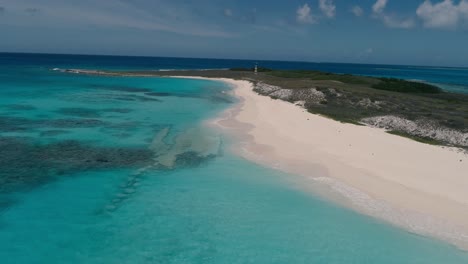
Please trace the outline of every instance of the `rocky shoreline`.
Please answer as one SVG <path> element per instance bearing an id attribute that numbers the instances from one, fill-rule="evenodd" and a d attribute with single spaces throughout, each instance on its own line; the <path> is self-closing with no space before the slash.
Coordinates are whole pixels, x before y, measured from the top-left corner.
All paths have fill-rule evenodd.
<path id="1" fill-rule="evenodd" d="M 436 121 L 426 118 L 417 119 L 413 121 L 406 118 L 394 115 L 378 115 L 380 116 L 369 117 L 358 120 L 360 124 L 384 129 L 388 131 L 395 131 L 412 136 L 434 140 L 447 145 L 468 148 L 468 133 L 439 125 Z M 327 94 L 331 94 L 335 97 L 339 97 L 343 95 L 332 88 L 328 89 L 327 93 L 319 90 L 315 87 L 300 89 L 285 89 L 278 86 L 271 85 L 259 82 L 254 85 L 254 91 L 261 95 L 268 96 L 272 98 L 287 101 L 303 107 L 307 109 L 313 105 L 322 105 L 326 106 L 328 103 L 328 98 Z M 366 109 L 373 108 L 378 109 L 385 103 L 382 101 L 373 101 L 368 98 L 364 98 L 354 103 L 355 107 Z"/>

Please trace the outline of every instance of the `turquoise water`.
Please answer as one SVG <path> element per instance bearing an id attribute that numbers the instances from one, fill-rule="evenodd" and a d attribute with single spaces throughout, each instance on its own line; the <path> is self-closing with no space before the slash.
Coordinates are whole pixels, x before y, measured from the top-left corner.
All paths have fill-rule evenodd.
<path id="1" fill-rule="evenodd" d="M 273 263 L 468 263 L 468 254 L 444 243 L 412 234 L 338 206 L 298 189 L 289 179 L 293 176 L 258 166 L 225 151 L 228 138 L 202 126 L 203 121 L 215 116 L 235 101 L 226 94 L 230 88 L 219 82 L 188 79 L 99 77 L 61 74 L 44 69 L 28 76 L 15 69 L 8 74 L 3 71 L 0 86 L 0 263 Z"/>

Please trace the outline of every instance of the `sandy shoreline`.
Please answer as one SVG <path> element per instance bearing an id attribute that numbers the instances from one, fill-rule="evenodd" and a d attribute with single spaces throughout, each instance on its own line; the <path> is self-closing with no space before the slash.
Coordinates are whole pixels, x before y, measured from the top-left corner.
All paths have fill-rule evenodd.
<path id="1" fill-rule="evenodd" d="M 233 93 L 241 101 L 223 114 L 214 124 L 230 134 L 241 143 L 234 150 L 247 159 L 291 173 L 302 176 L 312 185 L 325 185 L 341 198 L 340 202 L 361 212 L 384 220 L 413 232 L 441 239 L 468 250 L 468 156 L 454 149 L 424 144 L 401 137 L 388 134 L 384 130 L 368 127 L 342 123 L 323 117 L 309 113 L 300 107 L 290 103 L 259 95 L 253 91 L 251 82 L 226 79 L 213 79 L 227 83 L 234 88 Z"/>

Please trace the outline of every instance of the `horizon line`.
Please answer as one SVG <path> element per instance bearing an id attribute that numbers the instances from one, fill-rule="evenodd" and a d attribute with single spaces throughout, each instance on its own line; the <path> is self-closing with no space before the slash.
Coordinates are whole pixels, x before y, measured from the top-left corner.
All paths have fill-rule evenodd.
<path id="1" fill-rule="evenodd" d="M 277 59 L 279 60 L 269 59 L 256 59 L 234 58 L 224 58 L 202 57 L 190 57 L 168 56 L 144 55 L 108 54 L 66 53 L 37 52 L 19 52 L 0 51 L 0 54 L 20 54 L 43 55 L 54 55 L 77 56 L 84 56 L 107 57 L 124 57 L 147 58 L 159 58 L 182 59 L 198 59 L 221 60 L 243 61 L 262 62 L 260 61 L 269 62 L 279 62 L 300 63 L 323 64 L 340 64 L 363 65 L 390 66 L 418 67 L 433 68 L 437 68 L 468 69 L 468 65 L 466 66 L 453 66 L 431 65 L 404 64 L 396 64 L 374 63 L 347 62 L 331 62 L 323 61 L 319 62 L 315 61 L 285 60 Z"/>

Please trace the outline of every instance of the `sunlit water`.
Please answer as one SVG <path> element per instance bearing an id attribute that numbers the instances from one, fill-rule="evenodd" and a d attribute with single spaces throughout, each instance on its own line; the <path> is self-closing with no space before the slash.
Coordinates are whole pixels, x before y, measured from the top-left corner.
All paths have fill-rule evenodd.
<path id="1" fill-rule="evenodd" d="M 46 68 L 25 70 L 20 67 L 2 71 L 0 91 L 0 263 L 273 263 L 468 263 L 468 254 L 441 242 L 411 234 L 318 198 L 312 193 L 300 191 L 289 179 L 293 176 L 255 165 L 226 151 L 226 144 L 236 144 L 223 135 L 202 126 L 203 121 L 212 118 L 235 102 L 228 95 L 229 87 L 222 83 L 211 81 L 163 78 L 131 78 L 70 75 L 51 71 Z"/>

